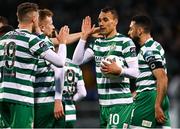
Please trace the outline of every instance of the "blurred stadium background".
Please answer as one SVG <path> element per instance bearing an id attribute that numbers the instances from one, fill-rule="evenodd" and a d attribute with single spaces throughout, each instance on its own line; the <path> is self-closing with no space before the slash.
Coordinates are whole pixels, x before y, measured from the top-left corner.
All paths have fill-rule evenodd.
<path id="1" fill-rule="evenodd" d="M 153 23 L 153 30 L 152 34 L 154 38 L 161 43 L 164 48 L 166 52 L 167 63 L 169 80 L 169 87 L 168 92 L 170 100 L 170 110 L 172 125 L 172 127 L 176 128 L 180 127 L 180 69 L 180 15 L 179 11 L 180 4 L 179 0 L 29 0 L 31 2 L 38 3 L 41 9 L 48 8 L 54 12 L 54 24 L 57 29 L 64 25 L 68 25 L 71 29 L 71 33 L 75 32 L 80 31 L 81 27 L 81 23 L 83 18 L 88 15 L 92 17 L 93 23 L 97 25 L 97 18 L 101 8 L 105 7 L 107 5 L 116 8 L 119 14 L 119 20 L 118 31 L 123 34 L 127 35 L 128 27 L 130 22 L 130 18 L 135 14 L 140 13 L 146 13 L 152 17 Z M 77 103 L 78 117 L 76 127 L 87 128 L 95 128 L 99 127 L 99 115 L 98 98 L 96 89 L 94 65 L 93 61 L 89 62 L 89 63 L 82 66 L 83 72 L 84 77 L 88 94 L 86 98 L 82 102 Z M 16 9 L 19 4 L 28 0 L 1 0 L 0 1 L 0 15 L 6 17 L 8 20 L 10 25 L 17 27 Z M 71 58 L 75 47 L 77 43 L 68 46 L 68 57 Z"/>

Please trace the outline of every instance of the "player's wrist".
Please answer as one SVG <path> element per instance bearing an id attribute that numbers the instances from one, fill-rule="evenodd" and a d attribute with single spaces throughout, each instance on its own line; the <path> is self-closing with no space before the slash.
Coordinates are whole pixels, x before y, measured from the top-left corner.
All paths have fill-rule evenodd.
<path id="1" fill-rule="evenodd" d="M 82 32 L 81 35 L 82 33 L 81 38 L 82 39 L 86 41 L 89 36 L 88 34 Z"/>

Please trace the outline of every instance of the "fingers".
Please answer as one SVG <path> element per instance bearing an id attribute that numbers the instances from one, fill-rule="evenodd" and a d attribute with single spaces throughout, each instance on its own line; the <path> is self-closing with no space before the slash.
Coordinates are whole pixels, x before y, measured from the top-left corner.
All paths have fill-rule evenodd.
<path id="1" fill-rule="evenodd" d="M 54 112 L 54 117 L 57 119 L 62 118 L 60 117 L 64 116 L 64 111 L 62 110 L 58 110 L 60 111 Z"/>
<path id="2" fill-rule="evenodd" d="M 59 42 L 59 43 L 63 43 L 66 44 L 69 34 L 70 29 L 68 29 L 70 28 L 66 25 L 62 27 L 59 32 L 58 36 L 56 37 Z"/>
<path id="3" fill-rule="evenodd" d="M 161 107 L 156 107 L 155 110 L 155 117 L 158 123 L 164 123 L 166 120 L 166 118 L 163 111 Z"/>
<path id="4" fill-rule="evenodd" d="M 164 123 L 166 120 L 166 118 L 164 114 L 161 114 L 157 119 L 158 123 Z"/>
<path id="5" fill-rule="evenodd" d="M 54 109 L 54 116 L 57 120 L 58 119 L 64 115 L 64 109 L 61 101 L 57 100 L 55 100 Z"/>
<path id="6" fill-rule="evenodd" d="M 85 25 L 91 25 L 91 17 L 90 16 L 86 16 L 84 20 L 85 20 Z"/>
<path id="7" fill-rule="evenodd" d="M 108 68 L 108 63 L 103 61 L 102 62 L 100 70 L 104 73 L 108 74 L 109 73 Z"/>

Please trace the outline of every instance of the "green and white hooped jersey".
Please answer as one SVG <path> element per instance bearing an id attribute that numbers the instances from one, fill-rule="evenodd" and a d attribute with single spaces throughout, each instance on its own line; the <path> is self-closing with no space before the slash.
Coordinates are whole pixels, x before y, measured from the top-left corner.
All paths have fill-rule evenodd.
<path id="1" fill-rule="evenodd" d="M 124 65 L 124 67 L 128 67 L 127 66 L 126 60 L 130 60 L 131 58 L 136 56 L 135 47 L 134 43 L 133 42 L 130 38 L 126 37 L 125 36 L 118 33 L 118 34 L 111 38 L 105 39 L 99 39 L 95 40 L 94 44 L 90 44 L 90 48 L 94 51 L 96 66 L 96 72 L 97 86 L 99 97 L 99 99 L 100 105 L 105 106 L 109 106 L 119 104 L 129 104 L 133 102 L 132 96 L 130 90 L 130 85 L 129 78 L 124 77 L 120 77 L 116 79 L 111 79 L 104 76 L 103 75 L 100 69 L 100 64 L 103 59 L 110 55 L 115 55 L 119 57 L 123 61 Z"/>
<path id="2" fill-rule="evenodd" d="M 138 55 L 138 59 L 140 74 L 136 80 L 137 92 L 141 92 L 145 90 L 156 90 L 156 80 L 154 76 L 153 75 L 152 71 L 153 67 L 156 67 L 151 63 L 155 62 L 159 62 L 164 68 L 167 73 L 166 64 L 165 53 L 163 48 L 162 47 L 159 43 L 155 41 L 151 38 L 142 46 Z"/>
<path id="3" fill-rule="evenodd" d="M 43 55 L 43 51 L 44 52 L 49 49 L 48 48 L 42 40 L 36 36 L 23 29 L 16 29 L 15 31 L 11 31 L 5 34 L 0 40 L 0 72 L 1 70 L 0 79 L 0 101 L 12 102 L 17 103 L 28 105 L 33 105 L 34 103 L 34 93 L 33 82 L 35 82 L 35 75 L 37 68 L 37 63 L 39 59 L 39 55 Z"/>
<path id="4" fill-rule="evenodd" d="M 36 104 L 53 103 L 54 103 L 55 87 L 54 74 L 54 70 L 50 67 L 51 63 L 45 60 L 40 58 L 37 65 L 37 69 L 35 77 L 36 77 L 34 85 L 34 92 L 35 92 L 34 96 L 35 100 L 34 99 L 35 103 Z M 53 44 L 49 39 L 48 37 L 44 35 L 40 35 L 39 37 L 45 41 L 46 41 L 48 47 L 54 50 L 54 48 Z"/>
<path id="5" fill-rule="evenodd" d="M 75 121 L 76 119 L 76 111 L 75 102 L 73 101 L 73 97 L 74 95 L 77 91 L 77 83 L 79 83 L 83 82 L 82 72 L 78 65 L 73 64 L 70 59 L 66 59 L 66 62 L 64 67 L 65 71 L 64 69 L 65 75 L 64 81 L 63 98 L 62 97 L 63 101 L 64 105 L 65 109 L 65 120 L 68 121 Z"/>

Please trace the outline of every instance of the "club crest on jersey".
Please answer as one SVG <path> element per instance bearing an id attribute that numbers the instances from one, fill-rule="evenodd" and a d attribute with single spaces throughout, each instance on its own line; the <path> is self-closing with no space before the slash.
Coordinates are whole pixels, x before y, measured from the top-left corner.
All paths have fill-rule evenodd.
<path id="1" fill-rule="evenodd" d="M 114 43 L 110 46 L 110 50 L 115 50 L 116 48 L 116 44 Z"/>

